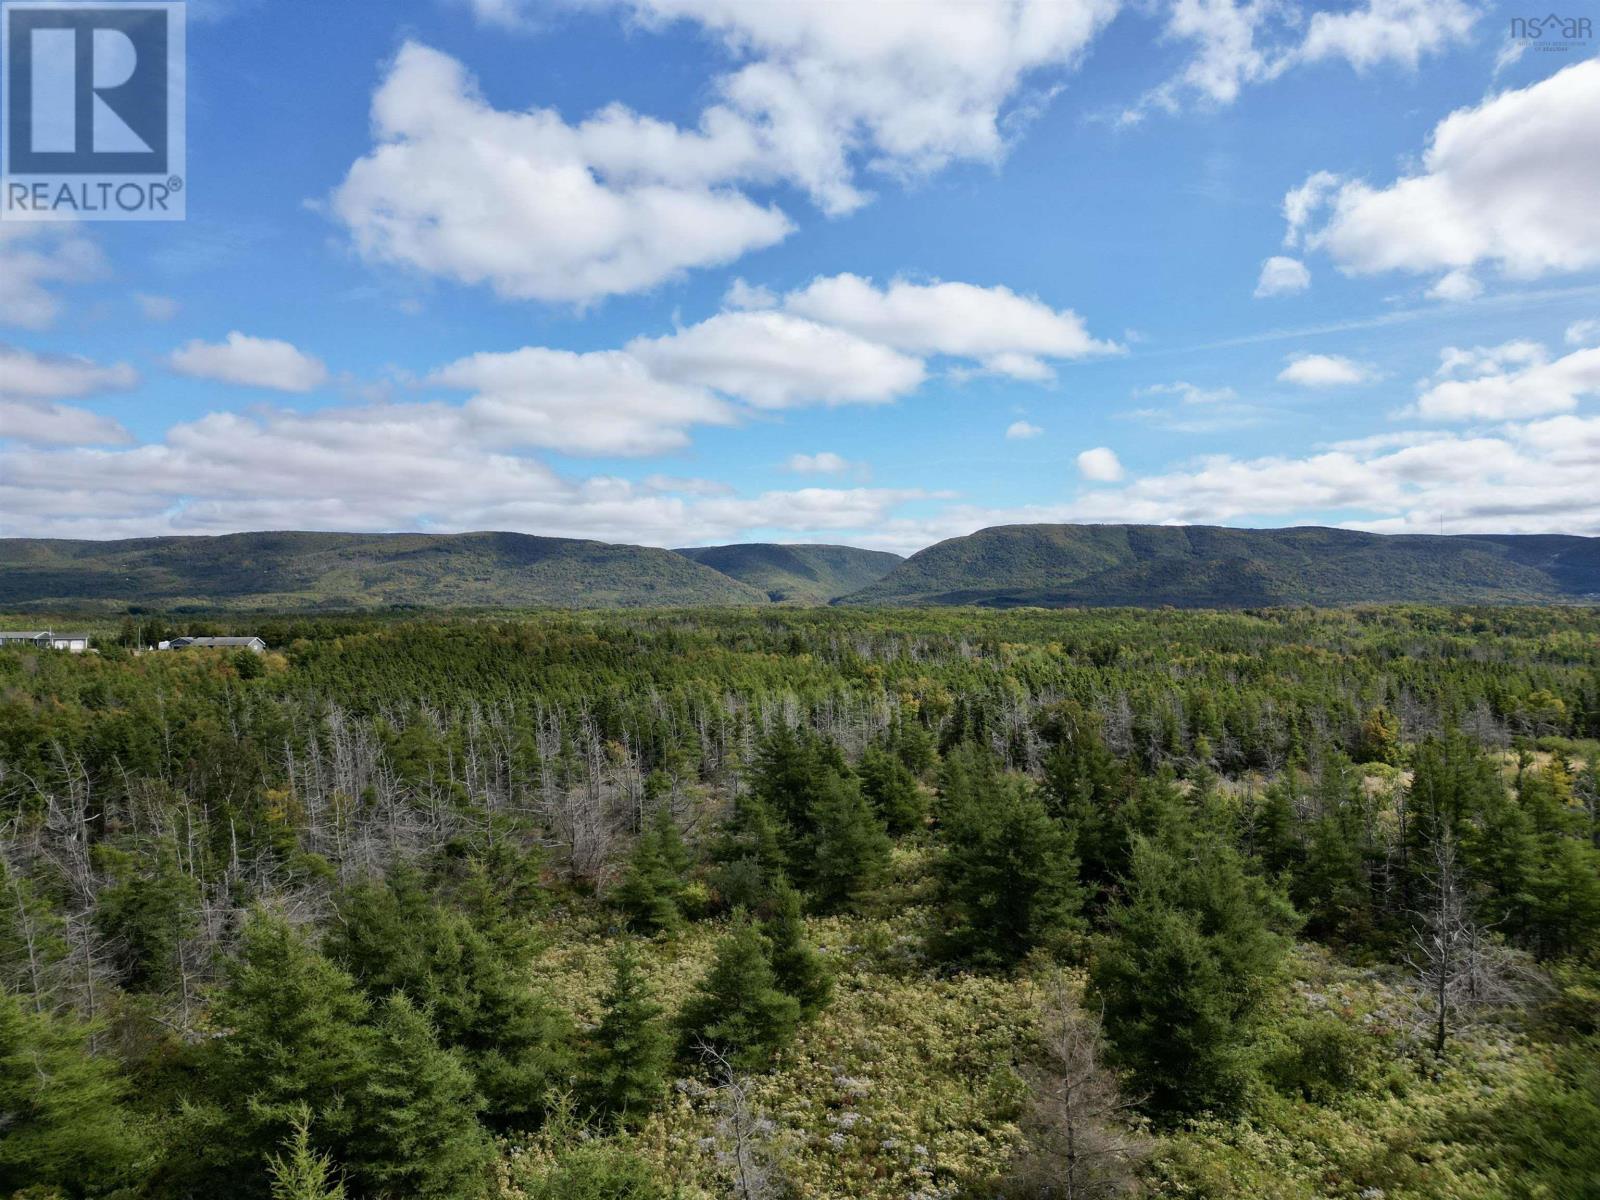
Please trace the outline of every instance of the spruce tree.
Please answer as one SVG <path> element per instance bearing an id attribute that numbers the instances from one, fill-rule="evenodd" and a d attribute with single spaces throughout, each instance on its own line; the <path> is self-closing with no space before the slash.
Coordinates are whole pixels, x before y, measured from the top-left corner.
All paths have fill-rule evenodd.
<path id="1" fill-rule="evenodd" d="M 364 1091 L 375 1065 L 375 1038 L 368 1022 L 369 1006 L 347 973 L 325 958 L 283 919 L 257 911 L 247 920 L 239 951 L 213 1009 L 213 1025 L 226 1033 L 210 1044 L 205 1072 L 220 1124 L 211 1147 L 222 1194 L 249 1196 L 264 1192 L 266 1166 L 271 1155 L 293 1135 L 295 1121 L 307 1113 L 320 1149 L 331 1150 L 338 1160 L 346 1158 L 353 1121 L 350 1099 Z"/>
<path id="2" fill-rule="evenodd" d="M 310 1136 L 309 1115 L 303 1111 L 294 1123 L 292 1133 L 281 1155 L 274 1155 L 269 1164 L 272 1200 L 346 1200 L 346 1194 L 341 1176 L 329 1155 L 314 1148 Z"/>
<path id="3" fill-rule="evenodd" d="M 455 1053 L 441 1048 L 428 1021 L 403 993 L 396 992 L 381 1004 L 377 1029 L 376 1064 L 352 1103 L 355 1110 L 355 1128 L 348 1167 L 364 1193 L 379 1196 L 404 1196 L 424 1200 L 466 1200 L 486 1194 L 493 1151 L 476 1117 L 483 1102 L 474 1090 L 473 1077 Z"/>
<path id="4" fill-rule="evenodd" d="M 800 1018 L 800 1001 L 779 990 L 769 958 L 769 946 L 757 927 L 741 913 L 735 916 L 731 930 L 718 943 L 712 965 L 679 1017 L 686 1052 L 693 1058 L 703 1046 L 713 1049 L 739 1070 L 759 1070 L 769 1065 L 774 1055 L 792 1041 Z"/>
<path id="5" fill-rule="evenodd" d="M 1194 845 L 1172 838 L 1165 844 L 1142 838 L 1135 846 L 1126 899 L 1112 911 L 1112 932 L 1094 961 L 1090 983 L 1120 1064 L 1133 1070 L 1136 1085 L 1148 1095 L 1150 1109 L 1159 1116 L 1178 1117 L 1206 1110 L 1238 1111 L 1254 1084 L 1258 1063 L 1256 1035 L 1268 999 L 1278 983 L 1289 940 L 1274 928 L 1292 924 L 1292 912 L 1256 877 L 1248 873 L 1234 849 L 1212 833 Z"/>
<path id="6" fill-rule="evenodd" d="M 671 1055 L 670 1036 L 661 1019 L 664 1010 L 651 993 L 638 952 L 629 943 L 619 945 L 613 957 L 613 979 L 602 1001 L 602 1017 L 590 1040 L 590 1048 L 585 1058 L 583 1090 L 592 1109 L 623 1124 L 643 1117 L 661 1096 Z"/>
<path id="7" fill-rule="evenodd" d="M 915 776 L 895 754 L 876 746 L 871 746 L 864 751 L 857 768 L 863 795 L 891 835 L 900 836 L 920 829 L 926 818 L 926 802 Z"/>
<path id="8" fill-rule="evenodd" d="M 942 923 L 934 947 L 945 958 L 981 967 L 1008 968 L 1077 925 L 1084 901 L 1070 831 L 1051 818 L 1041 798 L 1026 780 L 975 767 L 964 771 L 953 795 L 945 796 L 937 870 Z"/>
<path id="9" fill-rule="evenodd" d="M 638 932 L 652 934 L 669 932 L 679 927 L 683 919 L 680 900 L 690 864 L 690 857 L 667 805 L 658 805 L 650 822 L 637 840 L 624 875 L 611 897 L 628 917 L 630 925 Z"/>
<path id="10" fill-rule="evenodd" d="M 0 1195 L 98 1195 L 124 1182 L 141 1149 L 126 1125 L 125 1086 L 108 1060 L 90 1054 L 85 1031 L 69 1019 L 30 1011 L 20 997 L 0 987 Z"/>
<path id="11" fill-rule="evenodd" d="M 777 987 L 798 1001 L 802 1018 L 810 1018 L 822 1010 L 831 999 L 833 987 L 831 974 L 815 948 L 806 937 L 799 893 L 787 883 L 781 883 L 775 893 L 770 908 L 770 914 L 761 925 L 769 946 L 769 957 Z"/>
<path id="12" fill-rule="evenodd" d="M 815 835 L 804 873 L 818 907 L 824 911 L 840 911 L 879 884 L 888 868 L 891 846 L 885 829 L 866 801 L 856 780 L 827 769 L 816 783 L 809 824 Z"/>

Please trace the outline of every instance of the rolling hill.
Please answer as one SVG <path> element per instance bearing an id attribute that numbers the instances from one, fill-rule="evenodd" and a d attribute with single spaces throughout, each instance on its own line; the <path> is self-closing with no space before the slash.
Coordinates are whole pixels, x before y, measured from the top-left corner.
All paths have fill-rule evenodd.
<path id="1" fill-rule="evenodd" d="M 761 591 L 774 603 L 820 605 L 875 583 L 902 561 L 899 555 L 844 546 L 752 543 L 679 549 L 679 553 Z"/>
<path id="2" fill-rule="evenodd" d="M 765 594 L 711 568 L 664 549 L 508 533 L 485 532 L 449 535 L 273 532 L 110 541 L 0 539 L 0 607 L 15 611 L 72 607 L 113 608 L 133 604 L 164 608 L 341 609 L 403 606 L 464 607 L 546 606 L 576 608 L 766 604 Z"/>
<path id="3" fill-rule="evenodd" d="M 1319 527 L 1255 530 L 1201 526 L 1084 525 L 1015 525 L 994 527 L 937 544 L 909 557 L 881 580 L 841 599 L 838 603 L 879 605 L 1104 606 L 1244 607 L 1292 603 L 1329 604 L 1396 601 L 1455 603 L 1600 600 L 1600 538 L 1547 535 L 1383 535 Z"/>

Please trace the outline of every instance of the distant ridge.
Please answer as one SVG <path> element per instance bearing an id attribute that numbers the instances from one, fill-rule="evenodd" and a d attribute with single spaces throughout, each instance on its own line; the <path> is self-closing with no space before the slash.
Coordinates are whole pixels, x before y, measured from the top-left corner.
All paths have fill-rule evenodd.
<path id="1" fill-rule="evenodd" d="M 0 609 L 13 611 L 120 610 L 132 605 L 173 610 L 559 607 L 564 608 L 739 606 L 781 604 L 1236 607 L 1374 602 L 1491 603 L 1600 603 L 1600 538 L 1557 535 L 1382 535 L 1318 527 L 1254 530 L 1205 526 L 1017 525 L 995 527 L 939 543 L 908 558 L 843 546 L 748 544 L 673 550 L 514 533 L 378 534 L 277 532 L 107 541 L 0 539 Z"/>
<path id="2" fill-rule="evenodd" d="M 129 603 L 168 608 L 343 609 L 406 606 L 439 608 L 537 606 L 580 608 L 767 604 L 764 593 L 665 549 L 512 533 L 482 532 L 443 535 L 264 532 L 202 537 L 164 537 L 119 541 L 0 539 L 0 608 L 121 607 Z"/>
<path id="3" fill-rule="evenodd" d="M 773 603 L 820 605 L 862 588 L 882 578 L 903 560 L 900 555 L 837 545 L 790 545 L 765 542 L 679 549 L 675 551 L 760 590 Z"/>
<path id="4" fill-rule="evenodd" d="M 1321 527 L 1252 530 L 1209 526 L 1090 525 L 1011 525 L 994 527 L 939 543 L 909 557 L 881 580 L 838 601 L 847 604 L 911 605 L 1240 607 L 1295 603 L 1417 602 L 1480 603 L 1600 601 L 1600 538 L 1556 535 L 1384 535 Z"/>

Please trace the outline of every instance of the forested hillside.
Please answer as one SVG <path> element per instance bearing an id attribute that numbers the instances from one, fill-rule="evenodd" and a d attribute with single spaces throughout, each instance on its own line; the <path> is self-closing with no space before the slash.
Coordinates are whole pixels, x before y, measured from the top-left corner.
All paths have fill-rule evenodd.
<path id="1" fill-rule="evenodd" d="M 0 538 L 0 606 L 42 611 L 66 605 L 120 610 L 128 604 L 153 607 L 238 608 L 529 607 L 584 608 L 766 603 L 764 594 L 663 549 L 510 533 L 474 533 L 453 535 L 304 533 L 235 533 L 213 537 L 173 537 L 103 542 Z"/>
<path id="2" fill-rule="evenodd" d="M 0 650 L 0 1196 L 51 1197 L 532 1200 L 878 1200 L 1143 1195 L 1241 1200 L 1563 1200 L 1594 1195 L 1600 1161 L 1600 613 L 1576 607 L 1236 612 L 883 612 L 841 608 L 545 614 L 487 619 L 258 618 L 216 631 L 262 634 L 268 653 L 133 649 L 197 627 L 165 616 L 96 628 L 97 654 Z"/>
<path id="3" fill-rule="evenodd" d="M 1013 525 L 995 527 L 939 543 L 912 556 L 881 580 L 844 599 L 852 604 L 1030 606 L 1172 605 L 1182 607 L 1245 607 L 1291 603 L 1340 604 L 1371 602 L 1516 603 L 1559 600 L 1593 602 L 1600 598 L 1600 538 L 1512 535 L 1472 536 L 1381 535 L 1317 527 L 1251 530 L 1203 526 L 1078 525 Z"/>
<path id="4" fill-rule="evenodd" d="M 772 602 L 807 605 L 824 604 L 879 580 L 903 560 L 897 555 L 845 546 L 756 543 L 679 549 L 680 553 L 762 591 Z"/>

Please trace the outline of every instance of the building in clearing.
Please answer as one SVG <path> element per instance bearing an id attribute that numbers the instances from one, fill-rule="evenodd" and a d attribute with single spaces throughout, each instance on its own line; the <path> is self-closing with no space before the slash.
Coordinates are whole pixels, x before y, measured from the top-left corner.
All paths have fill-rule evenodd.
<path id="1" fill-rule="evenodd" d="M 267 648 L 265 641 L 257 636 L 200 636 L 172 638 L 169 643 L 164 643 L 163 648 L 174 650 L 189 648 L 212 649 L 247 650 L 257 653 L 263 653 Z"/>
<path id="2" fill-rule="evenodd" d="M 58 634 L 47 631 L 8 631 L 0 632 L 0 645 L 29 645 L 42 649 L 56 649 L 81 654 L 89 649 L 89 639 L 87 634 Z"/>

